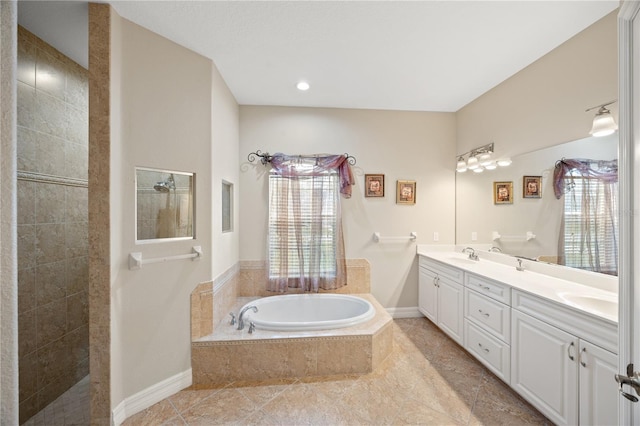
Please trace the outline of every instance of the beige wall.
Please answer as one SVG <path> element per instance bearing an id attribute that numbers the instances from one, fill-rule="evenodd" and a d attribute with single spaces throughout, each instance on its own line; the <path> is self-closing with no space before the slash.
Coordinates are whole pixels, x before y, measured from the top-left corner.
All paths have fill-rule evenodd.
<path id="1" fill-rule="evenodd" d="M 587 137 L 596 111 L 585 113 L 586 109 L 617 98 L 617 9 L 521 71 L 464 107 L 457 112 L 457 153 L 463 153 L 490 142 L 495 142 L 496 156 L 513 156 L 533 150 Z M 610 107 L 617 120 L 617 103 Z"/>
<path id="2" fill-rule="evenodd" d="M 213 278 L 217 277 L 238 263 L 239 257 L 239 210 L 238 203 L 240 187 L 239 182 L 239 150 L 238 146 L 239 134 L 239 108 L 237 103 L 214 64 L 212 68 L 211 103 L 212 116 L 211 167 L 212 177 L 211 186 L 204 189 L 211 192 L 212 199 L 211 230 L 214 244 L 212 248 L 213 266 Z M 232 209 L 233 219 L 231 232 L 222 233 L 222 213 L 221 209 L 222 189 L 222 179 L 233 184 Z"/>
<path id="3" fill-rule="evenodd" d="M 113 14 L 112 22 L 111 103 L 111 197 L 110 201 L 111 229 L 111 361 L 112 408 L 136 393 L 190 368 L 190 322 L 189 313 L 190 293 L 199 283 L 210 280 L 212 275 L 211 183 L 212 83 L 212 66 L 210 61 L 194 53 Z M 191 172 L 196 173 L 196 240 L 136 245 L 134 230 L 135 166 Z M 191 253 L 192 245 L 201 245 L 205 255 L 200 261 L 182 260 L 143 266 L 140 270 L 130 271 L 127 266 L 129 252 L 142 252 L 143 259 Z"/>
<path id="4" fill-rule="evenodd" d="M 346 254 L 348 259 L 365 258 L 371 263 L 371 292 L 385 308 L 412 307 L 417 306 L 417 274 L 415 244 L 403 243 L 373 243 L 372 236 L 375 231 L 384 236 L 408 236 L 413 230 L 418 233 L 418 243 L 432 243 L 434 231 L 439 233 L 439 243 L 450 244 L 454 243 L 455 118 L 453 113 L 407 112 L 391 111 L 240 106 L 240 144 L 241 170 L 240 215 L 241 233 L 240 238 L 241 260 L 265 260 L 267 210 L 268 202 L 267 169 L 259 163 L 250 165 L 245 161 L 247 153 L 259 150 L 272 153 L 281 152 L 291 154 L 348 153 L 358 159 L 354 170 L 356 182 L 351 199 L 342 199 Z M 364 198 L 364 173 L 385 173 L 385 198 Z M 396 205 L 396 180 L 417 180 L 417 205 Z"/>

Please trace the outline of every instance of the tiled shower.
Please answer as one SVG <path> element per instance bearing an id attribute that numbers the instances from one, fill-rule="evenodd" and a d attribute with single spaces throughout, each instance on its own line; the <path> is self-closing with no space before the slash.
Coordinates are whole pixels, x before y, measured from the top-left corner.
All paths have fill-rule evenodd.
<path id="1" fill-rule="evenodd" d="M 88 216 L 87 212 L 88 190 L 88 72 L 25 29 L 18 27 L 18 148 L 17 163 L 18 177 L 18 261 L 19 386 L 20 424 L 25 422 L 89 373 L 88 288 Z"/>

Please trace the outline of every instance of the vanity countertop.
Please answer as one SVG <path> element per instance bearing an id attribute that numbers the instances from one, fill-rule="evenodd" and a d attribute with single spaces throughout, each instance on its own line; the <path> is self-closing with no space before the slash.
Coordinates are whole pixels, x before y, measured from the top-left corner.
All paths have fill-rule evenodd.
<path id="1" fill-rule="evenodd" d="M 463 270 L 467 272 L 476 274 L 507 285 L 515 289 L 521 290 L 529 293 L 606 320 L 614 324 L 618 324 L 618 293 L 568 280 L 528 270 L 531 261 L 523 260 L 524 271 L 516 270 L 517 258 L 511 258 L 512 265 L 494 261 L 481 257 L 480 260 L 470 260 L 467 255 L 456 251 L 446 251 L 430 250 L 418 247 L 417 254 Z"/>

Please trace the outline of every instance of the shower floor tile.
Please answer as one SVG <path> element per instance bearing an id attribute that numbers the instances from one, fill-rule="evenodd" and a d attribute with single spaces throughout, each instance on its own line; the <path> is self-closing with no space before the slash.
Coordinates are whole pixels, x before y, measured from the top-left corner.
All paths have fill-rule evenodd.
<path id="1" fill-rule="evenodd" d="M 25 422 L 23 426 L 73 426 L 89 425 L 90 421 L 89 376 L 87 375 L 79 382 L 72 387 L 42 410 Z"/>

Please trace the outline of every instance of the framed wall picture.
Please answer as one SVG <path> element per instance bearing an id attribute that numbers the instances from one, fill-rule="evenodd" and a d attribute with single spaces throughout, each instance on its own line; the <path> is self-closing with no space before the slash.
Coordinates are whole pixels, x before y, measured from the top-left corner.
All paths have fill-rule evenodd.
<path id="1" fill-rule="evenodd" d="M 523 198 L 542 198 L 542 176 L 523 176 Z"/>
<path id="2" fill-rule="evenodd" d="M 502 181 L 500 182 L 493 182 L 493 192 L 494 204 L 513 204 L 513 182 L 509 181 Z"/>
<path id="3" fill-rule="evenodd" d="M 384 187 L 385 189 L 384 180 L 384 174 L 365 174 L 365 197 L 384 197 Z"/>
<path id="4" fill-rule="evenodd" d="M 416 181 L 402 180 L 398 180 L 397 183 L 396 204 L 404 204 L 411 205 L 415 204 L 416 198 Z"/>

